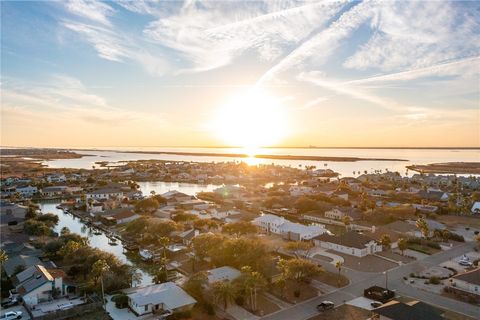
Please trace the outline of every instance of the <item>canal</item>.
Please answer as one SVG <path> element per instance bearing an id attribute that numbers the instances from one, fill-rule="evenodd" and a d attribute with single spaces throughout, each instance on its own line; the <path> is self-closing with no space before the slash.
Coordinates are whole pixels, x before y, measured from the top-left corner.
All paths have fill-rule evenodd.
<path id="1" fill-rule="evenodd" d="M 139 268 L 125 253 L 126 251 L 120 241 L 117 241 L 118 245 L 110 245 L 108 237 L 101 230 L 101 234 L 93 234 L 95 230 L 87 226 L 77 217 L 65 212 L 57 207 L 61 202 L 59 201 L 43 201 L 39 203 L 40 209 L 42 213 L 53 213 L 59 217 L 59 222 L 54 231 L 60 233 L 62 228 L 67 227 L 71 232 L 76 233 L 88 238 L 91 246 L 113 254 L 121 261 L 129 265 L 137 267 L 137 272 L 142 273 L 142 281 L 138 284 L 145 285 L 152 283 L 152 275 L 145 270 Z M 211 191 L 220 186 L 214 185 L 204 185 L 188 183 L 167 182 L 155 181 L 149 181 L 147 182 L 138 182 L 141 190 L 144 196 L 148 196 L 152 190 L 157 194 L 161 194 L 168 191 L 176 190 L 190 195 L 194 195 L 199 192 L 204 191 Z"/>

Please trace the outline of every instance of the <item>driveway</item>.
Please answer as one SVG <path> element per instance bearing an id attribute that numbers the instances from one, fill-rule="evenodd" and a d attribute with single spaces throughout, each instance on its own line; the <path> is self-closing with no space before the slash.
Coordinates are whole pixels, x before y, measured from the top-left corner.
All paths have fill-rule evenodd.
<path id="1" fill-rule="evenodd" d="M 334 265 L 339 261 L 342 263 L 344 262 L 344 258 L 341 256 L 327 251 L 326 249 L 318 247 L 313 247 L 315 248 L 310 249 L 309 257 L 323 256 L 331 259 L 330 263 Z"/>
<path id="2" fill-rule="evenodd" d="M 27 320 L 31 319 L 31 318 L 25 307 L 21 305 L 17 305 L 6 309 L 1 308 L 0 314 L 3 315 L 8 312 L 13 311 L 21 311 L 22 313 L 22 320 Z"/>

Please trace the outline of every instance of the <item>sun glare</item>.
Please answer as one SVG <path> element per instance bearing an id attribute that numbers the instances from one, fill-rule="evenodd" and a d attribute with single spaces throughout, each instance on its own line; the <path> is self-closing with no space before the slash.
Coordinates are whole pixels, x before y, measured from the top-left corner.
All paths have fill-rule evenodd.
<path id="1" fill-rule="evenodd" d="M 271 146 L 279 143 L 288 133 L 288 124 L 287 113 L 280 100 L 259 89 L 254 88 L 236 95 L 219 107 L 212 126 L 213 132 L 217 139 L 230 146 L 241 147 L 245 153 L 251 156 L 258 154 L 258 148 Z"/>

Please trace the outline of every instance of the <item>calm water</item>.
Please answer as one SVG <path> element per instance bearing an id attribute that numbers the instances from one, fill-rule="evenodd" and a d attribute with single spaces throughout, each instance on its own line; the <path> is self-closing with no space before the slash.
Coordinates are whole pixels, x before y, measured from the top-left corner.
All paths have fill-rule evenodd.
<path id="1" fill-rule="evenodd" d="M 39 203 L 40 209 L 42 213 L 53 213 L 59 217 L 59 222 L 54 230 L 59 233 L 63 227 L 69 228 L 71 232 L 76 233 L 88 238 L 92 247 L 98 248 L 113 254 L 123 262 L 132 265 L 132 263 L 124 253 L 121 243 L 118 240 L 119 245 L 115 246 L 108 245 L 108 239 L 104 234 L 98 235 L 93 234 L 93 230 L 87 227 L 76 217 L 70 214 L 64 212 L 56 207 L 61 202 L 55 202 L 45 202 Z M 141 284 L 152 284 L 152 277 L 147 273 L 140 269 L 136 270 L 142 273 L 142 280 Z"/>
<path id="2" fill-rule="evenodd" d="M 52 168 L 80 168 L 89 169 L 99 161 L 108 161 L 112 162 L 134 160 L 146 160 L 150 159 L 178 161 L 210 162 L 243 161 L 252 165 L 273 163 L 295 167 L 309 165 L 313 165 L 319 168 L 329 168 L 339 173 L 343 176 L 357 176 L 359 172 L 381 170 L 399 171 L 404 176 L 406 172 L 405 167 L 412 164 L 423 164 L 447 162 L 480 162 L 480 150 L 436 149 L 332 149 L 294 148 L 272 148 L 257 150 L 256 154 L 296 155 L 313 156 L 348 157 L 403 159 L 409 161 L 369 161 L 347 162 L 291 160 L 281 160 L 246 158 L 239 158 L 161 154 L 121 153 L 113 150 L 128 151 L 150 151 L 183 152 L 228 153 L 245 153 L 243 149 L 229 148 L 156 148 L 152 147 L 146 148 L 137 147 L 133 148 L 120 147 L 102 148 L 102 150 L 111 149 L 111 151 L 76 151 L 79 153 L 93 155 L 77 159 L 63 159 L 44 162 Z"/>

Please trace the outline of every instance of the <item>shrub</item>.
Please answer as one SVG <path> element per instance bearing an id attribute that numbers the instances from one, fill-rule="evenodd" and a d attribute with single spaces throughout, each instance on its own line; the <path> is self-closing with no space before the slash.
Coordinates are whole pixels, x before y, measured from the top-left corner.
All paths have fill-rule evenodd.
<path id="1" fill-rule="evenodd" d="M 211 316 L 215 315 L 215 310 L 212 304 L 208 302 L 205 302 L 203 306 L 203 307 L 207 313 L 209 315 L 213 315 Z"/>
<path id="2" fill-rule="evenodd" d="M 429 278 L 429 282 L 430 284 L 434 284 L 435 285 L 440 284 L 440 279 L 437 277 L 435 276 L 433 276 Z"/>
<path id="3" fill-rule="evenodd" d="M 300 290 L 295 290 L 294 293 L 294 297 L 298 298 L 299 296 L 300 298 Z"/>
<path id="4" fill-rule="evenodd" d="M 235 297 L 235 303 L 240 306 L 243 306 L 244 302 L 244 297 L 242 295 L 238 295 L 240 296 Z"/>
<path id="5" fill-rule="evenodd" d="M 112 301 L 116 302 L 115 303 L 116 308 L 121 309 L 126 308 L 128 305 L 128 296 L 124 294 L 119 294 L 112 297 Z"/>
<path id="6" fill-rule="evenodd" d="M 178 311 L 173 313 L 168 319 L 190 319 L 191 317 L 191 311 L 189 310 L 185 310 L 187 311 Z"/>

